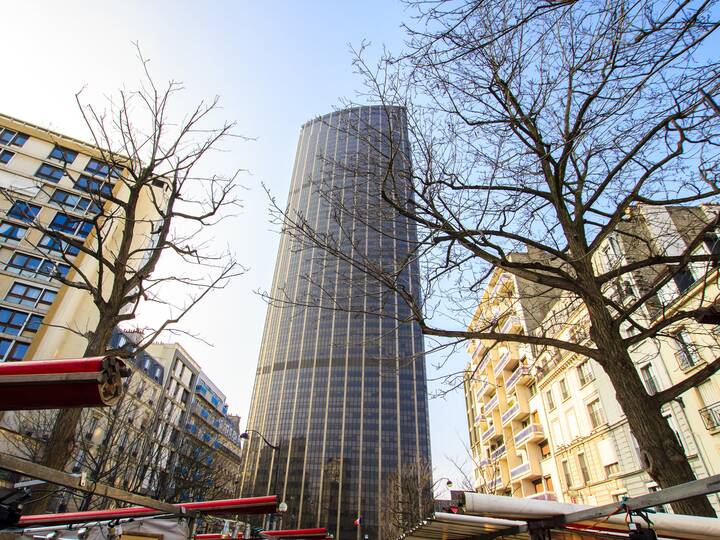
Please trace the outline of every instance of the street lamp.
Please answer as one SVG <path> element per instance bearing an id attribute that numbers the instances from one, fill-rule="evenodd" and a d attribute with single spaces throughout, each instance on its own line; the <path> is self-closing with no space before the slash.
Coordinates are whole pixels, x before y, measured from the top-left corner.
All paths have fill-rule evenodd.
<path id="1" fill-rule="evenodd" d="M 280 449 L 281 447 L 279 442 L 275 445 L 272 444 L 259 432 L 250 428 L 241 434 L 240 434 L 240 438 L 247 440 L 250 438 L 250 433 L 253 433 L 260 437 L 265 444 L 273 450 L 276 454 L 274 462 L 275 462 L 275 468 L 272 487 L 277 497 L 277 481 L 279 466 Z M 287 510 L 287 505 L 283 500 L 278 506 L 278 512 L 284 512 Z M 269 520 L 270 530 L 272 530 L 274 514 L 270 514 Z"/>

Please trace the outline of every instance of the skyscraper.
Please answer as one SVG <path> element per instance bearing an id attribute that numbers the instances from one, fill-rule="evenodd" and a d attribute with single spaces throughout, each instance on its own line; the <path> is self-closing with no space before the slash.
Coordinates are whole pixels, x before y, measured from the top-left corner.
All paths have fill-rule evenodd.
<path id="1" fill-rule="evenodd" d="M 423 339 L 418 324 L 410 322 L 410 310 L 394 291 L 359 269 L 369 264 L 385 275 L 392 275 L 400 289 L 419 296 L 418 266 L 411 253 L 417 236 L 414 226 L 381 199 L 380 186 L 385 171 L 391 170 L 397 196 L 409 203 L 409 149 L 405 111 L 398 107 L 369 106 L 342 110 L 313 119 L 302 126 L 271 294 L 247 427 L 264 435 L 277 451 L 252 434 L 246 448 L 241 486 L 242 496 L 278 493 L 288 505 L 282 528 L 324 526 L 340 540 L 367 535 L 373 540 L 379 537 L 379 511 L 388 480 L 400 469 L 430 461 Z M 335 246 L 334 255 L 317 245 Z M 351 258 L 364 264 L 351 264 Z"/>

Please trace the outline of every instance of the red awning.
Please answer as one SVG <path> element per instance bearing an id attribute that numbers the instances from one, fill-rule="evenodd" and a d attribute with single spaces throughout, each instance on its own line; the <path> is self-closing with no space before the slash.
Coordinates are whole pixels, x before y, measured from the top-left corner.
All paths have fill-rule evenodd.
<path id="1" fill-rule="evenodd" d="M 155 516 L 165 514 L 162 511 L 146 507 L 137 506 L 131 507 L 107 510 L 21 516 L 18 527 L 28 527 L 85 523 L 118 519 Z M 262 514 L 273 513 L 277 511 L 277 496 L 273 496 L 181 503 L 176 506 L 204 514 Z"/>
<path id="2" fill-rule="evenodd" d="M 327 535 L 327 528 L 308 528 L 306 529 L 271 530 L 265 531 L 261 531 L 259 535 L 273 538 L 291 538 L 295 539 L 302 538 L 325 538 Z"/>
<path id="3" fill-rule="evenodd" d="M 122 360 L 116 357 L 94 357 L 90 358 L 12 362 L 0 363 L 0 410 L 22 410 L 79 407 L 110 406 L 116 404 L 123 394 L 123 378 L 129 376 L 130 371 Z"/>

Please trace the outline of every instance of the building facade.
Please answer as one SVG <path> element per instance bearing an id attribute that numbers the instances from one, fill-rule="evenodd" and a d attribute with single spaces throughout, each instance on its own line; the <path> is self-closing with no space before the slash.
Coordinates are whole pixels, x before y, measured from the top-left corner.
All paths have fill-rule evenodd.
<path id="1" fill-rule="evenodd" d="M 387 477 L 407 464 L 430 461 L 426 383 L 422 337 L 418 325 L 400 322 L 410 314 L 398 296 L 338 258 L 332 257 L 290 232 L 287 227 L 281 239 L 272 288 L 273 301 L 268 310 L 247 427 L 264 435 L 278 450 L 273 450 L 252 433 L 248 442 L 241 486 L 243 496 L 277 493 L 289 506 L 281 521 L 284 528 L 326 526 L 337 539 L 379 537 L 379 510 Z M 372 260 L 386 269 L 400 269 L 416 238 L 415 228 L 381 201 L 379 177 L 375 173 L 387 165 L 392 149 L 401 149 L 400 156 L 409 157 L 405 111 L 399 108 L 359 107 L 328 114 L 302 125 L 289 195 L 287 220 L 304 221 L 341 251 Z M 398 278 L 412 294 L 419 294 L 418 267 L 414 262 L 401 268 Z M 398 171 L 409 167 L 407 158 L 393 163 Z"/>
<path id="2" fill-rule="evenodd" d="M 526 380 L 531 390 L 530 411 L 536 410 L 544 435 L 538 464 L 542 479 L 551 481 L 557 500 L 587 504 L 605 504 L 626 496 L 635 496 L 659 489 L 643 468 L 637 443 L 617 402 L 609 379 L 595 361 L 564 350 L 534 347 L 526 349 L 525 368 L 517 378 Z M 630 217 L 632 234 L 611 235 L 601 246 L 593 261 L 604 273 L 652 253 L 673 254 L 684 252 L 702 225 L 715 221 L 719 208 L 713 204 L 697 207 L 636 207 Z M 648 392 L 654 394 L 672 386 L 717 358 L 720 353 L 719 329 L 717 325 L 687 320 L 670 326 L 661 336 L 641 342 L 631 350 L 631 356 Z M 492 488 L 508 495 L 531 497 L 533 491 L 515 488 L 510 457 L 506 467 L 501 459 L 488 459 L 498 452 L 498 436 L 488 425 L 486 418 L 490 406 L 499 408 L 502 420 L 503 395 L 493 401 L 491 366 L 502 370 L 498 363 L 514 364 L 515 360 L 494 360 L 503 355 L 502 350 L 483 356 L 483 343 L 473 343 L 471 350 L 473 356 L 465 383 L 469 428 L 476 466 L 475 475 L 477 487 L 486 491 Z M 617 302 L 625 304 L 633 301 L 658 279 L 668 281 L 659 291 L 657 300 L 649 302 L 635 314 L 635 321 L 646 326 L 685 307 L 695 307 L 718 295 L 718 267 L 715 263 L 693 263 L 682 269 L 670 268 L 656 274 L 636 272 L 624 275 L 622 283 L 609 283 L 607 293 Z M 720 376 L 716 375 L 663 406 L 663 412 L 685 451 L 698 478 L 720 473 Z M 589 324 L 585 308 L 576 301 L 558 296 L 547 310 L 533 310 L 542 320 L 534 329 L 535 334 L 590 345 Z M 518 283 L 515 277 L 496 269 L 476 316 L 489 308 L 502 275 L 509 283 Z M 708 233 L 692 254 L 719 254 L 720 246 L 717 231 Z M 507 291 L 508 303 L 517 307 L 528 294 L 519 287 Z M 621 329 L 627 337 L 637 331 L 627 322 Z M 476 366 L 483 363 L 488 366 L 483 376 L 476 376 Z M 711 495 L 710 502 L 720 510 L 720 498 Z M 525 457 L 515 448 L 518 457 Z"/>

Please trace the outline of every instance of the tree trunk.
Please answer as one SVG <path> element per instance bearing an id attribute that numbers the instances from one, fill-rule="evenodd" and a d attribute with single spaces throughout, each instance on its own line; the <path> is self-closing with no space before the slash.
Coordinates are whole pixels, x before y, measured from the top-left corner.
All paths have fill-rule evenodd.
<path id="1" fill-rule="evenodd" d="M 691 481 L 696 479 L 690 464 L 676 435 L 662 414 L 660 405 L 647 392 L 617 329 L 613 326 L 609 314 L 599 298 L 598 302 L 586 301 L 591 324 L 590 335 L 604 355 L 601 365 L 611 381 L 616 393 L 616 397 L 627 419 L 631 430 L 637 441 L 640 450 L 642 465 L 651 477 L 660 487 L 665 488 Z M 716 517 L 716 513 L 705 495 L 670 503 L 675 513 L 702 516 Z"/>
<path id="2" fill-rule="evenodd" d="M 59 409 L 53 429 L 46 444 L 40 463 L 51 468 L 64 471 L 71 458 L 74 449 L 78 426 L 83 409 L 79 408 Z M 84 352 L 84 357 L 100 356 L 105 353 L 114 327 L 103 323 L 102 316 L 97 328 L 93 333 Z M 46 511 L 53 498 L 52 496 L 37 498 L 23 507 L 23 514 L 38 514 Z M 42 487 L 43 492 L 54 492 L 60 488 L 52 483 Z"/>

